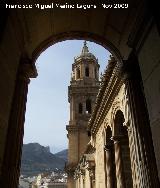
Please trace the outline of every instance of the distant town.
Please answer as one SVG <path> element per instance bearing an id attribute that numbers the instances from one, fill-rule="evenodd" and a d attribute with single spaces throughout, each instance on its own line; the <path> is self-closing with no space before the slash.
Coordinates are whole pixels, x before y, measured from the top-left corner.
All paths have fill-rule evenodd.
<path id="1" fill-rule="evenodd" d="M 21 175 L 19 179 L 19 188 L 66 188 L 67 178 L 67 174 L 65 172 L 59 171 L 57 168 L 57 171 L 53 171 L 52 173 L 42 173 L 36 176 L 28 177 L 24 177 L 26 176 Z"/>
<path id="2" fill-rule="evenodd" d="M 67 179 L 67 175 L 64 170 L 65 164 L 67 161 L 67 154 L 68 150 L 63 150 L 55 154 L 51 154 L 49 146 L 45 147 L 37 143 L 28 143 L 30 144 L 25 144 L 24 143 L 22 152 L 21 169 L 21 174 L 19 180 L 19 187 L 17 188 L 66 188 Z"/>

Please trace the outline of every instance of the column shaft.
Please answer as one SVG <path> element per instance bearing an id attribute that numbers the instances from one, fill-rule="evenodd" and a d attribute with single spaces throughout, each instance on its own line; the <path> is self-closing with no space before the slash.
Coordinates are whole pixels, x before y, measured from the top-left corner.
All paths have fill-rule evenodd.
<path id="1" fill-rule="evenodd" d="M 114 142 L 115 152 L 115 160 L 116 170 L 117 184 L 117 188 L 123 188 L 127 187 L 125 185 L 125 181 L 123 168 L 123 164 L 121 150 L 120 141 L 114 138 L 113 137 Z"/>
<path id="2" fill-rule="evenodd" d="M 32 70 L 35 68 L 31 63 L 31 61 L 25 59 L 25 60 L 20 62 L 20 65 L 17 73 L 17 77 L 16 81 L 14 94 L 13 96 L 11 109 L 9 122 L 8 125 L 8 130 L 6 140 L 5 150 L 3 163 L 2 168 L 2 172 L 0 178 L 0 184 L 2 187 L 9 188 L 16 188 L 18 187 L 20 171 L 21 157 L 23 142 L 24 125 L 25 117 L 26 105 L 28 89 L 29 77 L 34 75 L 36 73 Z"/>
<path id="3" fill-rule="evenodd" d="M 113 162 L 112 153 L 112 149 L 110 145 L 110 147 L 106 146 L 108 147 L 105 147 L 105 151 L 106 165 L 106 174 L 107 184 L 107 188 L 113 188 L 114 186 L 114 182 L 113 184 L 114 179 L 113 168 Z"/>

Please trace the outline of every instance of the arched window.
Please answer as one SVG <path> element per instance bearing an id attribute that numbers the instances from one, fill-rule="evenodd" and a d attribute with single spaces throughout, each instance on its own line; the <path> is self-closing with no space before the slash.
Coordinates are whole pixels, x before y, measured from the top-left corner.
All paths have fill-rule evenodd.
<path id="1" fill-rule="evenodd" d="M 98 77 L 97 68 L 94 69 L 95 73 L 95 79 L 98 80 Z"/>
<path id="2" fill-rule="evenodd" d="M 128 187 L 132 188 L 133 186 L 132 174 L 131 165 L 130 151 L 129 140 L 127 128 L 124 124 L 125 121 L 124 116 L 122 111 L 118 110 L 115 117 L 115 123 L 114 121 L 115 131 L 115 136 L 123 136 L 123 141 L 119 144 L 121 144 L 121 156 L 122 160 L 123 170 L 124 181 L 126 186 L 124 187 Z M 116 153 L 115 156 L 117 155 Z"/>
<path id="3" fill-rule="evenodd" d="M 83 108 L 82 103 L 79 103 L 79 113 L 82 114 L 83 110 Z"/>
<path id="4" fill-rule="evenodd" d="M 123 131 L 123 124 L 125 120 L 124 117 L 123 112 L 120 110 L 119 109 L 116 113 L 115 118 L 115 123 L 114 121 L 115 125 L 115 130 L 114 134 L 117 135 L 121 135 Z"/>
<path id="5" fill-rule="evenodd" d="M 92 111 L 91 106 L 91 101 L 92 100 L 88 99 L 86 101 L 86 113 L 92 114 L 91 113 L 91 109 Z"/>
<path id="6" fill-rule="evenodd" d="M 86 67 L 85 70 L 85 76 L 88 77 L 89 77 L 89 67 Z"/>
<path id="7" fill-rule="evenodd" d="M 79 66 L 76 70 L 76 78 L 79 79 L 80 77 L 80 68 Z"/>

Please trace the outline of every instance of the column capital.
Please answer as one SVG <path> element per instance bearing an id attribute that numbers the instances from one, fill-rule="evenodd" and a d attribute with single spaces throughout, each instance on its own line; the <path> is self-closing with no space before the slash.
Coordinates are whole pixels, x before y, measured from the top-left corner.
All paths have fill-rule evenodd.
<path id="1" fill-rule="evenodd" d="M 122 135 L 114 135 L 116 136 L 112 136 L 111 139 L 112 141 L 113 139 L 114 143 L 118 143 L 126 136 Z"/>
<path id="2" fill-rule="evenodd" d="M 108 142 L 104 145 L 104 149 L 105 151 L 110 151 L 112 149 L 112 146 L 113 146 L 113 140 L 111 138 L 109 142 Z M 112 137 L 111 137 L 112 138 Z"/>
<path id="3" fill-rule="evenodd" d="M 127 60 L 123 60 L 123 62 L 120 67 L 120 74 L 121 78 L 125 79 L 123 80 L 128 80 L 132 78 L 140 79 L 138 78 L 140 78 L 139 69 L 139 64 L 137 62 L 137 56 L 135 52 L 133 50 L 130 54 L 128 59 Z"/>
<path id="4" fill-rule="evenodd" d="M 19 79 L 25 80 L 29 81 L 30 78 L 36 78 L 38 74 L 36 68 L 35 64 L 34 64 L 30 58 L 26 57 L 24 59 L 24 57 L 20 59 L 20 64 L 18 70 L 18 75 Z"/>
<path id="5" fill-rule="evenodd" d="M 95 178 L 95 166 L 93 167 L 87 170 L 89 170 L 89 176 L 93 178 L 94 180 Z"/>

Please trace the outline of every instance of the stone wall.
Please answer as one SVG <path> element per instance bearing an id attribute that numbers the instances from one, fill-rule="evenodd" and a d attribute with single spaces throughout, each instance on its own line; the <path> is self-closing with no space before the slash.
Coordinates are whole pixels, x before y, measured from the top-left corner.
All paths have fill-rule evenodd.
<path id="1" fill-rule="evenodd" d="M 152 132 L 152 136 L 154 147 L 156 158 L 159 175 L 159 179 L 160 177 L 160 141 L 159 137 L 160 129 L 160 74 L 159 76 L 160 68 L 160 48 L 159 50 L 160 42 L 160 38 L 155 24 L 153 24 L 151 29 L 141 49 L 138 58 L 139 56 L 139 61 L 143 82 L 145 95 L 148 109 L 151 127 Z"/>

